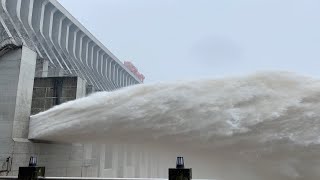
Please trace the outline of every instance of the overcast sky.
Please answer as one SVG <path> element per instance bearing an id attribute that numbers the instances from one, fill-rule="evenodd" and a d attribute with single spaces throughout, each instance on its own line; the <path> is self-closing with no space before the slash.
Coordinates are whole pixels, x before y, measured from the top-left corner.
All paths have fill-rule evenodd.
<path id="1" fill-rule="evenodd" d="M 114 54 L 122 61 L 131 60 L 146 77 L 146 82 L 152 82 L 217 77 L 246 74 L 264 70 L 281 70 L 297 72 L 301 74 L 320 77 L 320 0 L 59 0 L 62 5 L 75 17 Z"/>

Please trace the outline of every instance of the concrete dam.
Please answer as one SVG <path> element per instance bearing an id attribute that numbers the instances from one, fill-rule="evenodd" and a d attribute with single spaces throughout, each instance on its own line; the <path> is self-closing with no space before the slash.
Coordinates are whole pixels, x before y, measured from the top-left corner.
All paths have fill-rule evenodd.
<path id="1" fill-rule="evenodd" d="M 320 80 L 284 72 L 265 72 L 246 76 L 221 79 L 209 79 L 150 84 L 142 84 L 143 76 L 129 63 L 123 63 L 115 56 L 55 0 L 1 0 L 0 11 L 0 176 L 17 176 L 19 167 L 28 165 L 30 156 L 37 156 L 39 166 L 46 166 L 46 176 L 75 177 L 142 178 L 168 178 L 168 168 L 174 166 L 176 156 L 185 157 L 187 167 L 193 168 L 193 178 L 200 178 L 224 180 L 318 180 L 320 176 L 319 169 L 320 144 L 319 135 L 320 131 L 319 104 Z"/>
<path id="2" fill-rule="evenodd" d="M 123 87 L 142 83 L 141 75 L 128 63 L 124 64 L 114 55 L 68 12 L 55 0 L 0 0 L 0 7 L 0 169 L 0 176 L 18 176 L 18 167 L 27 165 L 30 156 L 38 156 L 39 165 L 46 165 L 47 176 L 101 177 L 105 176 L 112 177 L 139 176 L 128 173 L 123 169 L 104 168 L 104 160 L 98 161 L 100 156 L 105 154 L 103 147 L 84 144 L 34 143 L 28 140 L 30 116 L 49 109 L 65 102 L 83 97 L 95 92 L 104 91 L 114 91 Z"/>

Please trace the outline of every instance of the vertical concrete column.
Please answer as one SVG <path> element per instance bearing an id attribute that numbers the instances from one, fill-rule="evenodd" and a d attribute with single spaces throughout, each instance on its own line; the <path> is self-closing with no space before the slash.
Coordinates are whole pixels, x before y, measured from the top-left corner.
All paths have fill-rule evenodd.
<path id="1" fill-rule="evenodd" d="M 133 82 L 131 77 L 129 80 L 129 84 L 132 85 L 133 85 Z"/>
<path id="2" fill-rule="evenodd" d="M 49 61 L 45 60 L 44 62 L 43 60 L 42 69 L 41 77 L 48 77 L 49 63 Z"/>
<path id="3" fill-rule="evenodd" d="M 105 147 L 105 145 L 101 144 L 99 150 L 100 150 L 99 153 L 100 151 L 99 156 L 99 170 L 98 174 L 99 172 L 99 177 L 103 177 L 104 175 L 105 158 L 105 150 L 106 152 Z"/>
<path id="4" fill-rule="evenodd" d="M 83 161 L 82 177 L 88 177 L 90 175 L 90 171 L 92 171 L 92 155 L 93 145 L 91 144 L 85 144 L 83 145 L 84 149 L 83 157 L 84 163 Z"/>
<path id="5" fill-rule="evenodd" d="M 76 99 L 81 98 L 86 96 L 86 81 L 83 79 L 79 77 L 77 77 L 77 86 L 76 95 Z"/>
<path id="6" fill-rule="evenodd" d="M 28 135 L 29 127 L 29 119 L 31 111 L 32 96 L 35 72 L 37 54 L 35 52 L 24 46 L 23 45 L 21 52 L 20 58 L 16 57 L 20 62 L 19 67 L 18 84 L 17 82 L 16 98 L 14 114 L 13 125 L 12 137 L 15 141 L 15 139 L 27 139 Z"/>
<path id="7" fill-rule="evenodd" d="M 99 177 L 118 177 L 117 174 L 117 164 L 118 158 L 117 156 L 118 154 L 116 145 L 108 143 L 100 146 L 100 151 L 99 162 L 100 160 L 99 169 Z"/>
<path id="8" fill-rule="evenodd" d="M 60 68 L 59 68 L 58 72 L 58 76 L 61 77 L 62 77 L 66 74 L 65 73 L 64 69 Z"/>

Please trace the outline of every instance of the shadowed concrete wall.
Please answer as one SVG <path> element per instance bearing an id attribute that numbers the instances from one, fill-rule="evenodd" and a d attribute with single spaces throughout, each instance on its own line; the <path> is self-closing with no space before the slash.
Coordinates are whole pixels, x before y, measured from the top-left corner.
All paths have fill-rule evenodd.
<path id="1" fill-rule="evenodd" d="M 15 113 L 16 98 L 18 82 L 20 61 L 22 49 L 18 49 L 9 52 L 4 55 L 0 58 L 0 159 L 1 167 L 3 162 L 5 162 L 6 158 L 12 155 L 13 146 L 12 133 L 13 121 Z"/>
<path id="2" fill-rule="evenodd" d="M 50 77 L 38 78 L 38 77 L 34 79 L 34 83 L 32 101 L 31 114 L 33 115 L 47 110 L 51 108 L 56 105 L 58 105 L 71 100 L 75 100 L 78 97 L 83 97 L 85 94 L 85 87 L 86 83 L 81 78 L 77 77 Z"/>

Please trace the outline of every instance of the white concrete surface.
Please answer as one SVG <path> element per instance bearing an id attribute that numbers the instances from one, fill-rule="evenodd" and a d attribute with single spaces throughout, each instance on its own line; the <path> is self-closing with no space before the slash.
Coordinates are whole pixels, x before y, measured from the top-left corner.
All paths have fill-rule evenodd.
<path id="1" fill-rule="evenodd" d="M 30 112 L 32 101 L 33 83 L 34 81 L 37 53 L 24 46 L 23 45 L 21 55 L 19 72 L 17 88 L 14 115 L 13 127 L 12 138 L 23 138 L 27 139 L 28 135 L 29 123 Z"/>

